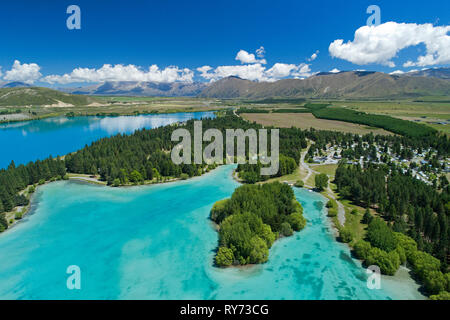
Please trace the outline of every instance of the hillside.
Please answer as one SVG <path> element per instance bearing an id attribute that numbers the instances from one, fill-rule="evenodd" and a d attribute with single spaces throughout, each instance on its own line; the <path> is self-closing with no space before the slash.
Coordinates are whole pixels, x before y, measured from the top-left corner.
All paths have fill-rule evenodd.
<path id="1" fill-rule="evenodd" d="M 76 106 L 77 105 L 87 105 L 95 101 L 92 98 L 85 96 L 69 94 L 47 88 L 37 87 L 15 87 L 11 88 L 0 88 L 0 106 L 26 106 L 33 105 L 31 106 L 50 105 L 59 105 L 63 104 Z"/>
<path id="2" fill-rule="evenodd" d="M 450 80 L 450 68 L 438 68 L 434 69 L 428 69 L 417 71 L 407 73 L 408 76 L 425 77 L 435 77 L 437 78 Z"/>
<path id="3" fill-rule="evenodd" d="M 222 98 L 252 98 L 285 97 L 330 98 L 406 98 L 424 96 L 441 96 L 450 95 L 450 81 L 431 77 L 396 76 L 378 72 L 349 71 L 332 74 L 328 73 L 321 73 L 306 79 L 286 79 L 273 82 L 254 82 L 234 77 L 230 77 L 220 80 L 205 88 L 199 97 Z"/>

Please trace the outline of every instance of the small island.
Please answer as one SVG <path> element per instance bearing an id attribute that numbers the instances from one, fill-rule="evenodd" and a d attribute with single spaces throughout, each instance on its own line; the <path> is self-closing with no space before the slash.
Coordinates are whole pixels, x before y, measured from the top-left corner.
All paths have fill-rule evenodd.
<path id="1" fill-rule="evenodd" d="M 219 238 L 219 246 L 215 258 L 215 264 L 220 267 L 227 267 L 233 265 L 242 265 L 263 263 L 268 260 L 269 249 L 276 239 L 285 236 L 291 236 L 294 231 L 299 231 L 305 227 L 306 221 L 302 214 L 303 210 L 302 206 L 295 198 L 292 188 L 288 185 L 276 182 L 259 185 L 244 185 L 236 189 L 230 198 L 216 202 L 211 210 L 210 217 L 218 226 Z"/>

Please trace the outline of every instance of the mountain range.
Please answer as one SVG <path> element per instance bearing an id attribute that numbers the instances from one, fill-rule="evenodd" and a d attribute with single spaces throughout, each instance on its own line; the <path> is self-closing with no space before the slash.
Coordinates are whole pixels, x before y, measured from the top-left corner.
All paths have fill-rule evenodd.
<path id="1" fill-rule="evenodd" d="M 232 76 L 210 83 L 199 82 L 189 83 L 165 83 L 130 81 L 110 81 L 88 86 L 73 88 L 61 88 L 57 90 L 33 87 L 26 83 L 20 82 L 0 83 L 0 105 L 52 104 L 61 102 L 79 105 L 93 101 L 84 95 L 127 96 L 205 97 L 210 98 L 241 98 L 260 99 L 273 97 L 296 98 L 340 98 L 344 99 L 373 98 L 378 99 L 413 98 L 423 96 L 450 96 L 450 68 L 435 68 L 401 74 L 388 74 L 380 72 L 366 71 L 344 71 L 336 73 L 322 72 L 305 79 L 284 79 L 272 82 L 258 82 L 247 80 Z"/>
<path id="2" fill-rule="evenodd" d="M 379 72 L 361 71 L 345 71 L 337 73 L 320 73 L 305 79 L 285 79 L 272 82 L 255 82 L 234 77 L 225 78 L 213 83 L 202 91 L 199 97 L 224 98 L 253 98 L 283 97 L 330 98 L 409 98 L 421 96 L 450 96 L 450 81 L 436 77 L 399 75 L 391 75 Z"/>
<path id="3" fill-rule="evenodd" d="M 206 83 L 197 82 L 193 83 L 182 83 L 178 82 L 172 83 L 145 82 L 141 81 L 109 81 L 98 84 L 84 87 L 59 89 L 69 93 L 76 94 L 99 95 L 115 95 L 138 96 L 198 96 L 207 85 Z"/>

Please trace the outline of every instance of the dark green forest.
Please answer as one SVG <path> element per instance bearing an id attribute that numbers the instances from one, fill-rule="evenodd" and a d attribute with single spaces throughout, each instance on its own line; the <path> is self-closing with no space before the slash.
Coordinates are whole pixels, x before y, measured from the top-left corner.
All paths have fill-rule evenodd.
<path id="1" fill-rule="evenodd" d="M 413 177 L 410 172 L 390 168 L 385 165 L 380 166 L 372 165 L 363 170 L 359 165 L 347 165 L 342 163 L 336 171 L 335 182 L 342 197 L 352 200 L 355 204 L 375 209 L 380 217 L 364 216 L 363 222 L 368 224 L 366 241 L 361 241 L 355 244 L 355 251 L 358 257 L 365 260 L 367 265 L 375 264 L 380 266 L 382 273 L 393 275 L 397 270 L 400 264 L 407 261 L 411 264 L 416 275 L 423 284 L 428 293 L 435 294 L 448 289 L 450 276 L 448 272 L 449 246 L 450 232 L 449 225 L 450 205 L 450 185 L 442 185 L 437 189 Z"/>
<path id="2" fill-rule="evenodd" d="M 388 131 L 410 137 L 420 137 L 437 134 L 437 130 L 425 125 L 384 115 L 369 114 L 344 108 L 321 108 L 312 111 L 313 115 L 317 118 L 323 119 L 336 120 L 366 125 L 374 127 L 382 128 Z"/>

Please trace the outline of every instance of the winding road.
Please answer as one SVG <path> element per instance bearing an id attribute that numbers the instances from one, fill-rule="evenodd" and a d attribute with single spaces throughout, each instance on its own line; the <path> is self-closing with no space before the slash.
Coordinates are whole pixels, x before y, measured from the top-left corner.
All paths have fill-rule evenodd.
<path id="1" fill-rule="evenodd" d="M 337 217 L 339 222 L 341 226 L 344 226 L 346 221 L 345 214 L 345 209 L 341 202 L 337 200 L 334 194 L 329 185 L 328 185 L 327 189 L 327 193 L 329 197 L 336 201 L 338 208 L 338 212 Z M 313 188 L 313 186 L 306 184 L 307 179 L 308 180 L 313 173 L 319 174 L 319 172 L 317 172 L 312 169 L 306 164 L 304 160 L 307 153 L 309 149 L 309 146 L 305 151 L 301 153 L 300 164 L 300 166 L 308 172 L 306 177 L 302 180 L 305 182 L 305 187 Z M 331 178 L 330 174 L 329 176 L 328 174 L 329 179 Z"/>

